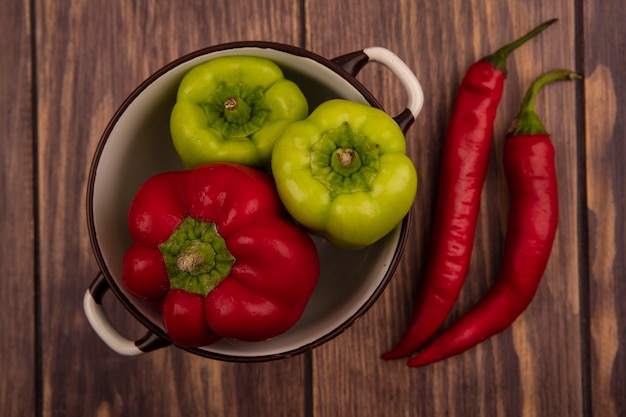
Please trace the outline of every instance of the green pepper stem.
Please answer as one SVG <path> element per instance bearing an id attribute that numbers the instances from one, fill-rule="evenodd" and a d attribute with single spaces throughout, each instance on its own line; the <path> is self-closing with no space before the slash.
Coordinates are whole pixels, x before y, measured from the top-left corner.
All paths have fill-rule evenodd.
<path id="1" fill-rule="evenodd" d="M 353 164 L 356 158 L 356 156 L 354 150 L 350 149 L 340 149 L 337 153 L 338 158 L 340 166 L 349 166 Z"/>
<path id="2" fill-rule="evenodd" d="M 546 85 L 556 81 L 567 80 L 573 80 L 582 78 L 581 76 L 569 70 L 563 69 L 557 69 L 545 73 L 536 78 L 527 91 L 523 99 L 518 116 L 514 122 L 512 127 L 509 132 L 510 136 L 514 136 L 524 134 L 530 135 L 539 134 L 547 134 L 546 130 L 539 118 L 534 110 L 534 105 L 536 97 L 540 90 Z"/>
<path id="3" fill-rule="evenodd" d="M 318 141 L 311 147 L 311 172 L 314 178 L 326 186 L 332 199 L 341 194 L 360 192 L 369 190 L 379 171 L 379 150 L 377 145 L 366 136 L 355 130 L 346 122 L 342 122 L 339 127 L 325 130 Z"/>
<path id="4" fill-rule="evenodd" d="M 225 110 L 224 115 L 225 118 L 228 122 L 240 125 L 244 124 L 250 120 L 252 112 L 251 108 L 244 100 L 239 97 L 234 96 L 226 99 L 223 104 L 224 110 Z"/>
<path id="5" fill-rule="evenodd" d="M 238 101 L 237 97 L 231 97 L 227 99 L 226 99 L 224 103 L 224 107 L 225 109 L 230 111 L 235 110 L 238 106 Z"/>
<path id="6" fill-rule="evenodd" d="M 554 18 L 541 24 L 520 38 L 502 47 L 492 54 L 483 58 L 482 61 L 487 61 L 505 74 L 507 74 L 507 64 L 506 60 L 511 53 L 529 40 L 533 38 L 548 27 L 557 21 L 558 19 Z"/>
<path id="7" fill-rule="evenodd" d="M 354 149 L 348 148 L 338 148 L 335 152 L 331 164 L 333 171 L 344 177 L 349 177 L 358 171 L 362 165 L 359 155 Z"/>

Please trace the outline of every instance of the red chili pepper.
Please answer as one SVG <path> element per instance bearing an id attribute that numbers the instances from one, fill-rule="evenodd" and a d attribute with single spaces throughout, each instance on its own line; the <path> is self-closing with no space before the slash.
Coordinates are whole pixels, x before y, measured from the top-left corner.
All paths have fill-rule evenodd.
<path id="1" fill-rule="evenodd" d="M 410 367 L 423 366 L 463 352 L 490 337 L 508 328 L 527 307 L 533 299 L 545 270 L 551 251 L 557 227 L 558 213 L 558 195 L 553 146 L 545 129 L 533 109 L 534 100 L 539 90 L 548 83 L 558 80 L 572 79 L 578 76 L 567 70 L 556 70 L 544 74 L 532 83 L 523 101 L 516 124 L 505 141 L 503 154 L 505 174 L 509 188 L 510 208 L 503 258 L 499 274 L 494 284 L 487 293 L 475 306 L 415 357 L 407 361 Z"/>
<path id="2" fill-rule="evenodd" d="M 401 339 L 392 351 L 382 354 L 382 359 L 395 359 L 410 355 L 430 339 L 443 323 L 457 299 L 465 279 L 471 258 L 482 189 L 487 171 L 493 132 L 493 124 L 507 74 L 506 60 L 510 53 L 554 23 L 555 18 L 539 26 L 520 38 L 470 66 L 459 88 L 444 143 L 438 191 L 437 205 L 429 259 L 410 321 Z"/>

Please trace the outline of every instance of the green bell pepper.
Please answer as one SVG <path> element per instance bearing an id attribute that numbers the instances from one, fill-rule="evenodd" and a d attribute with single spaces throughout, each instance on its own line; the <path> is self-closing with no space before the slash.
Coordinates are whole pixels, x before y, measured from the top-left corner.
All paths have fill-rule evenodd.
<path id="1" fill-rule="evenodd" d="M 340 99 L 323 102 L 305 120 L 294 123 L 287 128 L 276 142 L 272 158 L 272 170 L 280 197 L 292 217 L 310 232 L 322 236 L 335 245 L 350 249 L 357 249 L 370 245 L 383 237 L 396 227 L 411 208 L 417 191 L 417 173 L 411 160 L 406 154 L 406 142 L 402 131 L 395 121 L 383 111 L 367 105 Z"/>
<path id="2" fill-rule="evenodd" d="M 184 76 L 178 88 L 176 102 L 171 113 L 170 127 L 173 144 L 183 164 L 188 168 L 211 162 L 232 162 L 261 168 L 269 166 L 275 140 L 290 123 L 304 119 L 308 114 L 308 102 L 301 90 L 294 82 L 287 80 L 279 66 L 272 61 L 261 57 L 247 56 L 226 56 L 212 59 L 194 67 Z"/>

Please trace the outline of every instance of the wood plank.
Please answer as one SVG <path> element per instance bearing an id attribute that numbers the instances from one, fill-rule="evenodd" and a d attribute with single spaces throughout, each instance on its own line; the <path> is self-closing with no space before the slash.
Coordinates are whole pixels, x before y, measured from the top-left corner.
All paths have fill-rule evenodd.
<path id="1" fill-rule="evenodd" d="M 37 0 L 36 4 L 39 178 L 33 179 L 32 134 L 29 3 L 10 1 L 0 5 L 5 58 L 1 62 L 3 107 L 0 116 L 9 133 L 0 144 L 0 192 L 11 197 L 3 202 L 2 228 L 17 244 L 0 244 L 0 256 L 7 278 L 0 302 L 16 314 L 0 319 L 5 338 L 0 343 L 0 367 L 5 377 L 0 385 L 0 404 L 9 415 L 33 415 L 39 407 L 44 415 L 200 415 L 456 415 L 624 415 L 626 312 L 619 297 L 626 292 L 619 248 L 624 247 L 620 209 L 626 204 L 621 190 L 624 116 L 618 109 L 625 95 L 619 55 L 606 48 L 623 49 L 620 10 L 605 4 L 556 2 L 535 6 L 506 3 L 395 1 L 338 4 L 330 0 L 306 0 L 304 14 L 290 3 L 277 0 L 267 3 L 183 1 L 174 7 L 150 1 L 107 3 L 105 7 L 68 0 L 55 3 Z M 414 213 L 413 232 L 396 276 L 377 304 L 349 330 L 312 354 L 265 364 L 227 364 L 194 357 L 173 347 L 136 358 L 122 358 L 105 347 L 89 329 L 80 307 L 83 292 L 97 272 L 87 236 L 84 197 L 90 160 L 105 124 L 130 90 L 163 64 L 185 53 L 214 43 L 254 38 L 298 44 L 304 36 L 306 47 L 329 58 L 371 45 L 384 45 L 405 59 L 422 81 L 427 97 L 426 111 L 409 132 L 409 151 L 418 168 L 421 182 Z M 536 300 L 511 329 L 452 360 L 419 370 L 406 369 L 403 361 L 383 362 L 377 356 L 396 341 L 409 317 L 428 246 L 441 144 L 456 88 L 468 64 L 539 22 L 555 16 L 561 20 L 540 39 L 519 50 L 509 62 L 510 73 L 496 125 L 496 147 L 500 143 L 526 86 L 544 69 L 575 66 L 576 45 L 584 44 L 585 87 L 562 84 L 551 86 L 541 94 L 536 107 L 555 141 L 562 208 L 557 244 Z M 506 189 L 500 163 L 501 147 L 494 148 L 470 277 L 447 325 L 472 305 L 495 278 L 506 221 Z M 393 114 L 403 107 L 403 95 L 396 79 L 376 66 L 367 66 L 359 77 Z M 34 180 L 39 184 L 40 286 L 36 289 L 36 263 L 13 263 L 25 253 L 34 254 Z M 144 331 L 109 294 L 105 304 L 115 324 L 132 337 Z M 35 347 L 35 305 L 16 300 L 35 300 L 41 295 L 41 343 Z M 36 352 L 41 351 L 42 398 L 37 398 Z M 581 218 L 589 223 L 589 261 L 584 231 L 578 231 Z M 591 323 L 587 324 L 583 305 L 589 298 Z M 576 28 L 575 12 L 584 18 L 584 26 Z M 579 211 L 585 195 L 589 213 Z M 587 284 L 587 261 L 592 279 Z M 585 110 L 584 123 L 576 118 Z M 575 141 L 584 135 L 584 147 Z"/>
<path id="2" fill-rule="evenodd" d="M 502 2 L 447 1 L 441 2 L 411 1 L 369 2 L 357 8 L 347 8 L 338 3 L 311 0 L 307 4 L 307 47 L 325 56 L 334 56 L 372 45 L 384 46 L 398 54 L 415 71 L 425 90 L 426 108 L 408 134 L 409 152 L 417 167 L 421 182 L 413 212 L 416 221 L 401 264 L 392 282 L 374 307 L 350 329 L 335 340 L 316 350 L 313 355 L 314 411 L 315 416 L 482 415 L 581 415 L 583 406 L 581 380 L 581 345 L 578 290 L 578 184 L 576 129 L 576 88 L 572 85 L 553 86 L 539 97 L 537 109 L 553 137 L 556 149 L 562 208 L 558 236 L 544 280 L 534 302 L 512 328 L 458 357 L 421 369 L 407 370 L 403 361 L 381 362 L 377 356 L 391 347 L 400 335 L 411 312 L 421 270 L 428 255 L 428 242 L 439 166 L 438 158 L 455 91 L 466 69 L 471 63 L 531 29 L 535 25 L 554 17 L 561 19 L 558 25 L 517 52 L 509 61 L 509 77 L 496 123 L 494 149 L 488 178 L 484 191 L 475 249 L 467 282 L 445 327 L 478 300 L 497 273 L 507 214 L 506 188 L 500 161 L 502 143 L 506 130 L 517 111 L 524 91 L 533 79 L 542 72 L 557 67 L 575 68 L 574 5 L 562 3 L 532 6 Z M 402 106 L 402 91 L 389 74 L 370 68 L 360 78 L 391 112 Z"/>
<path id="3" fill-rule="evenodd" d="M 626 81 L 624 75 L 623 58 L 614 51 L 623 51 L 626 46 L 623 25 L 626 14 L 623 8 L 611 7 L 605 3 L 585 3 L 583 30 L 585 34 L 584 52 L 585 62 L 585 129 L 588 221 L 589 235 L 589 263 L 591 278 L 589 285 L 590 315 L 590 382 L 592 415 L 609 417 L 626 415 L 626 312 L 623 300 L 626 293 L 626 264 L 621 250 L 626 244 L 625 235 L 624 206 L 626 202 L 623 181 L 625 173 L 623 157 L 626 153 L 624 142 L 626 131 L 626 121 L 622 105 L 626 99 Z"/>
<path id="4" fill-rule="evenodd" d="M 3 416 L 35 415 L 36 409 L 37 382 L 35 341 L 36 301 L 35 282 L 36 278 L 35 225 L 33 221 L 34 205 L 34 180 L 32 96 L 33 88 L 31 73 L 31 12 L 28 1 L 10 0 L 0 3 L 0 49 L 3 54 L 0 65 L 0 121 L 4 134 L 0 143 L 0 225 L 4 237 L 0 241 L 0 264 L 2 268 L 2 287 L 0 297 L 3 313 L 0 317 L 0 327 L 2 334 L 0 341 L 0 367 L 2 374 L 0 385 L 0 402 Z"/>
<path id="5" fill-rule="evenodd" d="M 274 0 L 262 3 L 245 1 L 211 2 L 187 0 L 171 3 L 147 0 L 92 3 L 70 0 L 55 1 L 37 0 L 37 50 L 39 97 L 39 142 L 41 206 L 39 217 L 41 228 L 41 278 L 43 411 L 45 416 L 71 415 L 162 416 L 187 415 L 256 416 L 301 415 L 305 407 L 306 355 L 283 361 L 260 364 L 241 364 L 223 363 L 194 356 L 172 347 L 134 358 L 121 357 L 106 347 L 89 328 L 80 306 L 83 294 L 97 273 L 97 266 L 90 247 L 85 211 L 85 195 L 90 162 L 101 134 L 118 105 L 142 81 L 159 68 L 183 54 L 218 43 L 250 39 L 262 39 L 297 44 L 300 39 L 300 10 L 287 0 Z M 129 337 L 143 335 L 142 329 L 109 293 L 105 298 L 105 307 L 112 321 Z"/>

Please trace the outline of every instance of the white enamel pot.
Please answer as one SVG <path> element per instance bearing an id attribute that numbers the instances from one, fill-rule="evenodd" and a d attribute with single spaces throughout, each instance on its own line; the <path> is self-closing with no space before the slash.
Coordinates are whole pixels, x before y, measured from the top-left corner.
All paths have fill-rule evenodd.
<path id="1" fill-rule="evenodd" d="M 105 344 L 121 355 L 137 355 L 173 344 L 162 326 L 160 311 L 127 293 L 122 282 L 122 259 L 131 242 L 127 226 L 128 209 L 135 194 L 144 181 L 160 172 L 183 169 L 169 136 L 169 115 L 175 100 L 177 87 L 184 74 L 195 65 L 216 57 L 228 55 L 250 55 L 270 58 L 282 68 L 286 77 L 297 83 L 306 95 L 311 109 L 330 98 L 342 98 L 381 107 L 377 100 L 355 77 L 364 65 L 376 61 L 391 70 L 406 91 L 407 104 L 404 110 L 393 117 L 405 133 L 423 108 L 423 95 L 421 87 L 412 71 L 393 52 L 381 47 L 371 47 L 330 60 L 303 49 L 283 44 L 263 42 L 236 42 L 206 48 L 180 58 L 156 72 L 131 93 L 116 112 L 103 133 L 93 159 L 89 177 L 87 197 L 87 214 L 91 243 L 100 272 L 84 294 L 84 311 L 91 326 Z M 379 297 L 391 278 L 401 258 L 409 229 L 410 213 L 396 229 L 375 244 L 357 251 L 340 250 L 320 238 L 314 237 L 321 261 L 321 273 L 319 282 L 300 320 L 286 333 L 266 341 L 253 343 L 224 339 L 210 346 L 199 348 L 178 347 L 194 354 L 219 360 L 247 362 L 273 360 L 305 352 L 334 338 L 365 313 Z M 108 319 L 102 303 L 103 298 L 110 290 L 130 313 L 129 317 L 138 320 L 146 327 L 147 333 L 133 341 L 122 335 Z"/>

